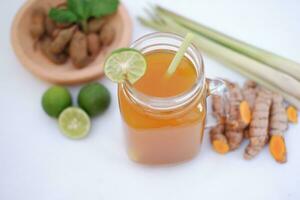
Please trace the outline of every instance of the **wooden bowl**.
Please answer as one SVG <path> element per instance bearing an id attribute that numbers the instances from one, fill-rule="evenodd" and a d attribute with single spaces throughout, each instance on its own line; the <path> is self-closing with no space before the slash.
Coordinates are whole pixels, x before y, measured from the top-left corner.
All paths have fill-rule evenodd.
<path id="1" fill-rule="evenodd" d="M 106 56 L 109 54 L 115 49 L 128 46 L 131 40 L 132 28 L 131 20 L 127 11 L 121 3 L 117 12 L 110 23 L 114 26 L 116 33 L 115 39 L 109 47 L 103 48 L 95 60 L 87 66 L 81 69 L 76 69 L 69 60 L 66 64 L 61 65 L 57 65 L 48 60 L 41 52 L 39 49 L 34 49 L 34 41 L 31 36 L 29 31 L 30 17 L 31 11 L 37 6 L 48 8 L 52 7 L 66 1 L 60 0 L 29 0 L 23 6 L 17 14 L 12 25 L 11 38 L 12 45 L 18 58 L 23 65 L 35 75 L 44 80 L 57 84 L 69 85 L 82 83 L 97 79 L 103 74 L 103 66 Z"/>

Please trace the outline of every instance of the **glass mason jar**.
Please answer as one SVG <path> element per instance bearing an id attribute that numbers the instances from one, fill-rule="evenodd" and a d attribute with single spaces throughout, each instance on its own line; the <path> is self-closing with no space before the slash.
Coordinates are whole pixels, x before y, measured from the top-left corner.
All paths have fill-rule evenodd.
<path id="1" fill-rule="evenodd" d="M 128 82 L 119 83 L 118 90 L 119 106 L 122 117 L 124 130 L 126 135 L 128 155 L 133 160 L 140 163 L 151 164 L 165 164 L 185 161 L 191 159 L 196 156 L 200 149 L 202 141 L 206 120 L 206 98 L 211 94 L 221 94 L 225 88 L 225 84 L 219 79 L 211 80 L 205 77 L 203 61 L 202 57 L 198 49 L 192 43 L 185 54 L 185 57 L 191 61 L 195 69 L 197 76 L 196 80 L 192 88 L 177 96 L 164 98 L 149 96 L 138 91 Z M 131 47 L 140 51 L 144 54 L 158 50 L 165 50 L 177 52 L 184 39 L 177 35 L 169 33 L 158 33 L 147 34 L 134 42 Z"/>

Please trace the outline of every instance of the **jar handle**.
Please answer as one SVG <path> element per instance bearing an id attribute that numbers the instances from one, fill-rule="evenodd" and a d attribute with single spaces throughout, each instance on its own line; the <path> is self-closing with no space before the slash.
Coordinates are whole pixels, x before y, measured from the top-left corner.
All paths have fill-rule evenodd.
<path id="1" fill-rule="evenodd" d="M 216 95 L 221 97 L 223 102 L 228 103 L 228 89 L 224 80 L 220 78 L 215 78 L 211 79 L 206 79 L 207 89 L 207 97 L 211 95 Z M 210 128 L 216 125 L 217 123 L 212 113 L 208 113 L 207 116 L 205 129 Z M 224 116 L 227 116 L 227 112 L 228 111 L 224 110 Z"/>
<path id="2" fill-rule="evenodd" d="M 225 81 L 220 78 L 216 78 L 212 79 L 206 79 L 207 84 L 208 88 L 206 89 L 208 89 L 207 96 L 214 95 L 223 96 L 221 97 L 226 97 L 227 91 L 228 93 L 227 87 Z"/>

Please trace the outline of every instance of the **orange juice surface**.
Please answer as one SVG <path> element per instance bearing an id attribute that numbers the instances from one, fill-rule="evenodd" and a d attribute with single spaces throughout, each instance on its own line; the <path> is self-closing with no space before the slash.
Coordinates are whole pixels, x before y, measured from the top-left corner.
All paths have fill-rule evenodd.
<path id="1" fill-rule="evenodd" d="M 195 69 L 191 61 L 184 57 L 173 75 L 169 77 L 166 76 L 166 72 L 174 56 L 174 52 L 170 51 L 155 51 L 148 53 L 145 55 L 148 67 L 146 72 L 144 76 L 134 85 L 134 88 L 141 92 L 148 95 L 156 97 L 168 97 L 175 96 L 186 91 L 190 90 L 195 83 L 196 78 L 197 78 Z"/>
<path id="2" fill-rule="evenodd" d="M 119 87 L 119 103 L 122 116 L 128 144 L 128 152 L 131 159 L 142 163 L 157 164 L 178 162 L 190 159 L 196 155 L 199 149 L 202 138 L 204 124 L 206 113 L 205 97 L 199 96 L 187 105 L 179 108 L 167 114 L 159 111 L 153 112 L 146 111 L 142 106 L 129 99 L 124 93 L 122 87 Z M 145 54 L 148 66 L 146 73 L 133 87 L 140 92 L 153 97 L 173 97 L 182 94 L 191 90 L 197 79 L 197 73 L 193 64 L 186 56 L 181 62 L 175 72 L 171 77 L 166 77 L 166 72 L 175 54 L 173 51 L 161 50 L 157 50 Z"/>

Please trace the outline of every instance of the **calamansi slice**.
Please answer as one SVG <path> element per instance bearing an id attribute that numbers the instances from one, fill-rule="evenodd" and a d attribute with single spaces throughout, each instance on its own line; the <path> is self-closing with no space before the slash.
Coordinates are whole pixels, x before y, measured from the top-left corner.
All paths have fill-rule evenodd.
<path id="1" fill-rule="evenodd" d="M 110 79 L 115 82 L 122 82 L 126 80 L 127 80 L 132 84 L 133 84 L 138 80 L 145 74 L 147 66 L 147 63 L 145 58 L 142 53 L 134 49 L 130 48 L 122 48 L 113 52 L 107 59 L 105 63 L 104 70 L 106 76 Z"/>
<path id="2" fill-rule="evenodd" d="M 90 119 L 88 115 L 82 109 L 75 107 L 70 107 L 66 109 L 60 114 L 58 121 L 59 123 L 59 127 L 62 133 L 66 136 L 72 139 L 79 139 L 85 137 L 89 132 L 91 125 Z"/>

